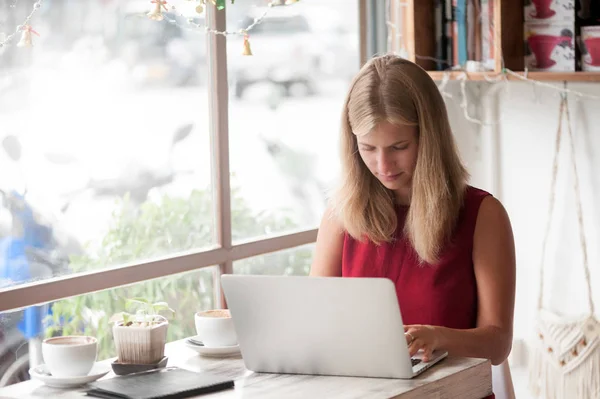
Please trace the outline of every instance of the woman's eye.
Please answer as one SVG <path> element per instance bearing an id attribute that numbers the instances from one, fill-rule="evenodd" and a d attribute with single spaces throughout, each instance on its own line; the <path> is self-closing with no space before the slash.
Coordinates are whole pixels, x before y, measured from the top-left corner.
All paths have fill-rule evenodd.
<path id="1" fill-rule="evenodd" d="M 393 149 L 396 150 L 406 150 L 408 147 L 408 145 L 404 145 L 402 146 L 394 146 Z"/>

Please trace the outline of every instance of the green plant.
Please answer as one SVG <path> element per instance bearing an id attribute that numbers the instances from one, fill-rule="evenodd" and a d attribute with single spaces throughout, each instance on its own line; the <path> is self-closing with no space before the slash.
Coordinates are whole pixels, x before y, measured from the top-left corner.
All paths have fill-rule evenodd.
<path id="1" fill-rule="evenodd" d="M 166 195 L 156 202 L 147 202 L 134 209 L 127 196 L 117 203 L 110 227 L 98 248 L 81 257 L 71 259 L 70 267 L 73 273 L 107 268 L 111 266 L 158 258 L 189 250 L 196 250 L 214 243 L 215 231 L 212 193 L 208 190 L 195 190 L 186 198 L 174 198 Z M 99 343 L 99 360 L 115 356 L 115 350 L 109 323 L 110 316 L 127 308 L 127 298 L 142 298 L 149 303 L 168 302 L 179 316 L 170 321 L 167 340 L 171 341 L 195 334 L 193 315 L 198 311 L 214 307 L 213 298 L 213 268 L 205 268 L 181 275 L 174 275 L 131 285 L 65 299 L 52 304 L 52 311 L 46 331 L 47 336 L 58 335 L 83 334 L 97 336 Z M 232 189 L 232 211 L 233 239 L 237 240 L 266 235 L 295 228 L 296 224 L 284 211 L 254 214 L 236 189 Z M 310 265 L 311 250 L 305 247 L 292 251 L 284 251 L 234 262 L 235 273 L 294 274 L 306 274 Z"/>
<path id="2" fill-rule="evenodd" d="M 137 305 L 140 307 L 134 315 L 125 311 L 114 314 L 109 321 L 111 323 L 120 323 L 124 326 L 151 326 L 164 321 L 160 313 L 167 311 L 171 316 L 175 316 L 175 311 L 169 307 L 168 302 L 160 302 L 152 303 L 144 298 L 131 298 L 126 300 L 126 304 L 130 307 L 133 305 Z"/>

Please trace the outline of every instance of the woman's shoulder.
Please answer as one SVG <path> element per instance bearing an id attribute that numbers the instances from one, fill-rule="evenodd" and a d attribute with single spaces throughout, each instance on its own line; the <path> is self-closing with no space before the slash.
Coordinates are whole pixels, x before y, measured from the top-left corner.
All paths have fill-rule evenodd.
<path id="1" fill-rule="evenodd" d="M 486 221 L 494 221 L 496 222 L 507 217 L 507 213 L 502 203 L 494 195 L 487 191 L 473 186 L 467 186 L 467 190 L 465 196 L 465 202 L 466 208 L 469 208 L 474 214 L 475 218 L 481 222 Z"/>
<path id="2" fill-rule="evenodd" d="M 473 230 L 481 212 L 486 212 L 485 208 L 487 208 L 489 202 L 497 202 L 497 201 L 492 194 L 485 190 L 471 185 L 467 185 L 464 193 L 463 202 L 463 206 L 461 212 L 461 216 L 459 217 L 460 223 L 465 223 L 471 226 L 469 230 Z"/>
<path id="3" fill-rule="evenodd" d="M 345 229 L 338 210 L 334 206 L 330 205 L 326 208 L 322 217 L 320 226 L 318 230 L 324 230 L 332 237 L 343 237 L 345 234 Z"/>
<path id="4" fill-rule="evenodd" d="M 471 185 L 467 185 L 466 188 L 463 201 L 465 210 L 473 212 L 476 216 L 482 204 L 483 203 L 492 201 L 496 198 L 489 192 L 485 190 Z"/>
<path id="5" fill-rule="evenodd" d="M 469 199 L 470 198 L 475 198 L 482 199 L 489 196 L 494 196 L 489 192 L 487 191 L 477 187 L 471 185 L 467 185 L 466 188 L 465 194 L 465 198 Z"/>

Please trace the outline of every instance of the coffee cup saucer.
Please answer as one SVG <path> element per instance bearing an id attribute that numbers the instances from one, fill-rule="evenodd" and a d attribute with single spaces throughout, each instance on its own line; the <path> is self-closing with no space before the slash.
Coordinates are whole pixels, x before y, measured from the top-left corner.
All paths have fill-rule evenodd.
<path id="1" fill-rule="evenodd" d="M 185 340 L 185 345 L 189 348 L 193 350 L 203 356 L 210 357 L 225 357 L 234 356 L 240 354 L 240 350 L 239 345 L 230 346 L 210 347 L 206 347 L 198 337 L 194 336 L 195 337 L 190 337 Z"/>
<path id="2" fill-rule="evenodd" d="M 71 388 L 81 386 L 91 382 L 95 381 L 109 373 L 110 369 L 110 365 L 99 363 L 95 363 L 89 374 L 85 376 L 69 377 L 61 377 L 53 376 L 46 365 L 44 364 L 29 369 L 29 373 L 32 379 L 39 380 L 49 387 L 60 388 Z"/>

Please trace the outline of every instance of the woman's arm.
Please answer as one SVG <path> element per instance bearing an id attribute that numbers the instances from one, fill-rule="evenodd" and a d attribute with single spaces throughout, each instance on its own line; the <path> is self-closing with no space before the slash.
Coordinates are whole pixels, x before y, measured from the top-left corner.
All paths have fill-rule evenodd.
<path id="1" fill-rule="evenodd" d="M 344 233 L 342 228 L 330 209 L 328 209 L 325 213 L 322 219 L 317 238 L 314 259 L 311 267 L 310 276 L 328 276 L 339 277 L 342 273 L 342 256 Z"/>
<path id="2" fill-rule="evenodd" d="M 490 359 L 494 365 L 502 363 L 509 355 L 512 343 L 516 271 L 514 241 L 511 225 L 507 213 L 499 201 L 492 197 L 486 197 L 480 207 L 474 235 L 473 259 L 478 295 L 478 316 L 476 329 L 462 330 L 433 326 L 407 326 L 407 338 L 410 342 L 413 335 L 414 339 L 410 346 L 411 355 L 423 348 L 427 357 L 435 349 L 443 349 L 454 355 Z"/>

